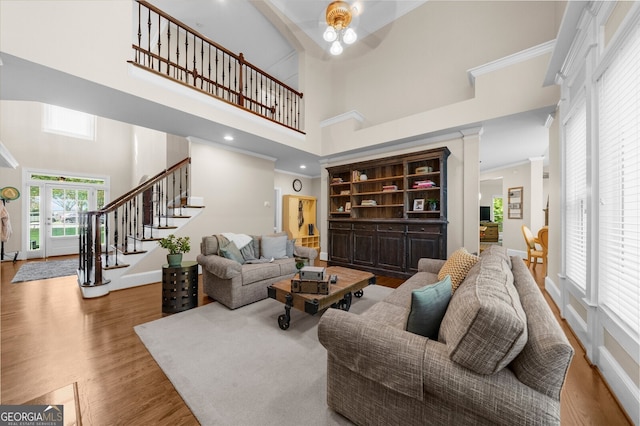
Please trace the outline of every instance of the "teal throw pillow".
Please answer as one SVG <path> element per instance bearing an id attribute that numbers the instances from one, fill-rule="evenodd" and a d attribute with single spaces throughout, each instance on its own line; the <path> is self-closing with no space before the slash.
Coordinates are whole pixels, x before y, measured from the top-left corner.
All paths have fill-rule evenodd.
<path id="1" fill-rule="evenodd" d="M 408 317 L 406 329 L 407 331 L 427 337 L 433 340 L 437 340 L 440 325 L 445 314 L 452 295 L 452 284 L 450 276 L 446 275 L 442 280 L 437 283 L 428 285 L 422 288 L 413 291 L 411 299 L 411 309 Z"/>
<path id="2" fill-rule="evenodd" d="M 237 247 L 234 242 L 230 242 L 223 247 L 220 247 L 220 252 L 222 256 L 228 259 L 233 260 L 241 264 L 245 264 L 245 260 Z"/>

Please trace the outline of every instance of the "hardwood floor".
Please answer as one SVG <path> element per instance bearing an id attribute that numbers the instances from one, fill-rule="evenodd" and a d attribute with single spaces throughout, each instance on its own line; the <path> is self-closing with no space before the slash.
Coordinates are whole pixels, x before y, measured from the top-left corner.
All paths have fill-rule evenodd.
<path id="1" fill-rule="evenodd" d="M 1 334 L 0 395 L 2 404 L 20 404 L 73 383 L 77 383 L 83 425 L 127 424 L 192 425 L 197 421 L 135 333 L 132 327 L 161 317 L 161 283 L 113 292 L 105 297 L 88 300 L 82 299 L 74 277 L 67 277 L 14 284 L 10 282 L 22 263 L 6 261 L 1 264 L 0 330 Z M 562 395 L 562 425 L 629 425 L 629 422 L 595 369 L 590 367 L 584 357 L 584 352 L 564 323 L 560 321 L 576 351 Z M 396 288 L 403 280 L 378 276 L 378 284 Z M 211 302 L 203 293 L 200 281 L 199 306 Z M 539 285 L 543 278 L 536 275 Z"/>

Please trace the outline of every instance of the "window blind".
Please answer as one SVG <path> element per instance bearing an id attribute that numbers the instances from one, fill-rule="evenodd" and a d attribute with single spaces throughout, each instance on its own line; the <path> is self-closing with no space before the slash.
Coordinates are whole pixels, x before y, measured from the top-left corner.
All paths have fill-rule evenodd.
<path id="1" fill-rule="evenodd" d="M 602 75 L 598 83 L 599 115 L 599 230 L 598 243 L 600 304 L 605 306 L 634 331 L 637 338 L 640 333 L 640 182 L 640 70 L 640 24 L 635 29 L 621 47 L 619 53 Z"/>
<path id="2" fill-rule="evenodd" d="M 586 102 L 583 96 L 576 104 L 570 117 L 565 126 L 565 210 L 565 230 L 566 276 L 576 285 L 586 291 L 587 230 L 587 206 L 586 202 L 587 190 L 586 173 L 587 169 L 586 144 Z"/>

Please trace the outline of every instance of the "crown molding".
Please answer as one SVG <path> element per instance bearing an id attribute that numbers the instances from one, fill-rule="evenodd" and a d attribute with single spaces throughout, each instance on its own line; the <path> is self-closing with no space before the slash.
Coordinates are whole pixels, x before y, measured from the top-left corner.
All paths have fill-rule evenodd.
<path id="1" fill-rule="evenodd" d="M 320 126 L 321 128 L 333 125 L 348 120 L 353 119 L 359 122 L 364 122 L 364 116 L 354 109 L 350 111 L 346 112 L 333 117 L 327 119 L 320 122 Z"/>
<path id="2" fill-rule="evenodd" d="M 17 168 L 19 164 L 17 160 L 13 156 L 2 142 L 0 142 L 0 167 L 5 167 L 15 169 Z"/>
<path id="3" fill-rule="evenodd" d="M 228 145 L 228 144 L 207 140 L 192 136 L 185 137 L 191 143 L 205 144 L 206 145 L 214 146 L 221 149 L 246 155 L 254 157 L 271 161 L 275 163 L 277 160 L 277 158 L 257 153 L 247 150 Z"/>
<path id="4" fill-rule="evenodd" d="M 556 40 L 552 40 L 502 58 L 474 68 L 467 70 L 469 80 L 472 86 L 475 86 L 475 81 L 477 77 L 519 63 L 523 62 L 553 51 L 555 46 Z"/>
<path id="5" fill-rule="evenodd" d="M 398 151 L 415 149 L 419 150 L 423 149 L 427 146 L 441 142 L 457 139 L 461 139 L 472 134 L 480 134 L 482 130 L 481 126 L 467 129 L 451 131 L 440 135 L 415 139 L 401 143 L 386 145 L 378 148 L 357 150 L 352 152 L 334 156 L 330 156 L 320 159 L 319 162 L 322 165 L 332 164 L 352 161 L 364 156 L 375 156 L 387 154 Z"/>

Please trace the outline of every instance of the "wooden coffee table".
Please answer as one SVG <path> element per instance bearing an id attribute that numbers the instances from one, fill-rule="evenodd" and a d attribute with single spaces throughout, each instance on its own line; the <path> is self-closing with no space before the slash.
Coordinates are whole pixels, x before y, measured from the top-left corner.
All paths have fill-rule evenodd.
<path id="1" fill-rule="evenodd" d="M 278 324 L 282 330 L 288 329 L 290 324 L 290 311 L 292 307 L 300 311 L 313 315 L 329 307 L 333 307 L 348 311 L 351 305 L 352 294 L 360 298 L 363 294 L 363 288 L 376 282 L 375 275 L 371 273 L 342 267 L 329 267 L 325 269 L 327 275 L 337 275 L 338 279 L 335 284 L 331 284 L 327 295 L 303 293 L 291 293 L 291 279 L 278 281 L 267 288 L 269 297 L 285 304 L 285 313 L 278 317 Z"/>

